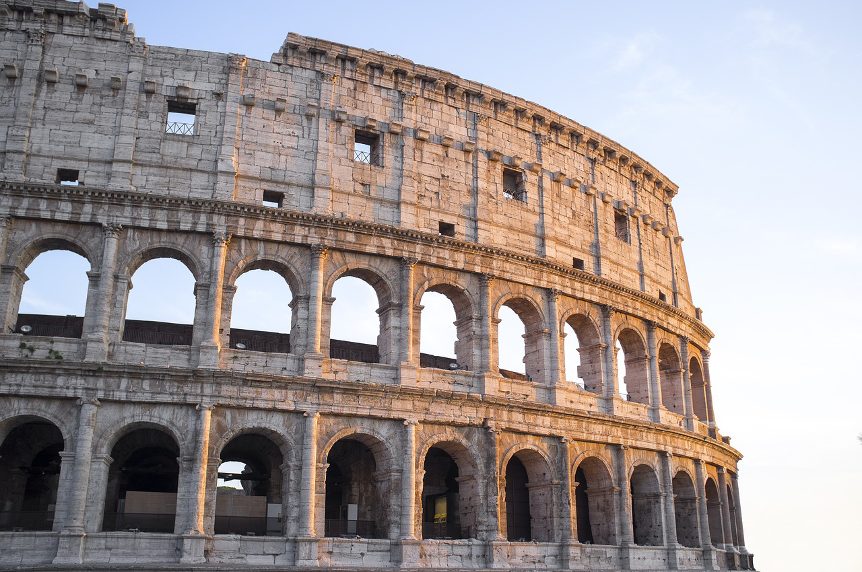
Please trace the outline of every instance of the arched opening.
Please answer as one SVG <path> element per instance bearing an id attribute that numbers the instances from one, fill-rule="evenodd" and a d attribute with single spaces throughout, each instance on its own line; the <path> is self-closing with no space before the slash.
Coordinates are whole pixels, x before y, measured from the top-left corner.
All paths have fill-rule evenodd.
<path id="1" fill-rule="evenodd" d="M 461 538 L 475 538 L 477 534 L 477 516 L 479 505 L 478 488 L 471 464 L 466 462 L 467 451 L 458 443 L 441 443 L 429 449 L 425 457 L 422 496 L 422 537 L 426 539 Z"/>
<path id="2" fill-rule="evenodd" d="M 511 457 L 506 466 L 505 477 L 505 507 L 507 540 L 520 542 L 528 541 L 553 542 L 553 504 L 549 469 L 545 460 L 533 450 L 522 450 Z"/>
<path id="3" fill-rule="evenodd" d="M 595 393 L 602 393 L 602 348 L 598 332 L 593 324 L 585 315 L 573 315 L 566 322 L 564 328 L 565 336 L 564 341 L 565 363 L 566 376 L 568 380 L 573 380 L 588 391 Z"/>
<path id="4" fill-rule="evenodd" d="M 90 262 L 79 253 L 64 249 L 45 251 L 38 255 L 27 267 L 25 273 L 26 281 L 23 285 L 14 331 L 25 335 L 48 336 L 72 338 L 81 338 L 88 294 Z"/>
<path id="5" fill-rule="evenodd" d="M 598 458 L 590 457 L 581 462 L 575 472 L 576 487 L 575 492 L 575 504 L 577 521 L 578 541 L 582 543 L 588 543 L 604 545 L 616 545 L 616 531 L 614 511 L 614 491 L 610 475 L 605 465 Z"/>
<path id="6" fill-rule="evenodd" d="M 712 544 L 717 547 L 724 543 L 723 537 L 721 505 L 717 486 L 712 478 L 708 478 L 705 485 L 705 489 L 708 519 L 710 535 Z"/>
<path id="7" fill-rule="evenodd" d="M 367 538 L 387 538 L 389 526 L 388 501 L 388 479 L 378 471 L 377 458 L 368 444 L 370 438 L 362 439 L 348 437 L 340 440 L 333 445 L 327 456 L 328 467 L 326 473 L 325 498 L 325 537 L 356 536 Z"/>
<path id="8" fill-rule="evenodd" d="M 677 352 L 674 347 L 666 343 L 661 343 L 659 350 L 659 371 L 663 406 L 675 413 L 684 414 L 684 401 L 681 364 Z"/>
<path id="9" fill-rule="evenodd" d="M 705 423 L 709 422 L 706 393 L 707 389 L 705 383 L 702 369 L 699 362 L 696 358 L 692 357 L 689 363 L 690 378 L 692 387 L 692 401 L 693 411 L 695 415 L 701 422 Z"/>
<path id="10" fill-rule="evenodd" d="M 693 483 L 689 475 L 683 471 L 679 471 L 672 481 L 677 540 L 682 546 L 691 547 L 696 547 L 700 546 L 696 495 Z"/>
<path id="11" fill-rule="evenodd" d="M 154 258 L 143 263 L 134 273 L 128 285 L 128 300 L 122 338 L 124 341 L 163 345 L 191 345 L 196 302 L 196 291 L 195 278 L 188 268 L 180 261 L 172 258 Z"/>
<path id="12" fill-rule="evenodd" d="M 632 504 L 632 519 L 635 545 L 658 546 L 663 544 L 663 534 L 661 496 L 658 479 L 653 469 L 646 465 L 638 465 L 633 472 L 630 481 Z"/>
<path id="13" fill-rule="evenodd" d="M 381 323 L 384 317 L 383 312 L 379 310 L 380 302 L 374 288 L 365 279 L 348 275 L 340 278 L 333 284 L 331 300 L 329 354 L 331 358 L 370 363 L 381 363 L 380 341 Z"/>
<path id="14" fill-rule="evenodd" d="M 630 401 L 645 404 L 649 404 L 649 387 L 646 349 L 642 338 L 634 329 L 626 328 L 619 333 L 615 347 L 616 351 L 617 377 L 621 395 L 623 391 L 627 393 L 622 396 Z"/>
<path id="15" fill-rule="evenodd" d="M 512 298 L 500 307 L 498 314 L 498 363 L 500 372 L 503 377 L 533 381 L 542 380 L 543 347 L 541 339 L 543 326 L 541 317 L 532 303 L 522 298 Z"/>
<path id="16" fill-rule="evenodd" d="M 291 333 L 295 323 L 292 307 L 293 295 L 287 280 L 274 270 L 256 268 L 244 272 L 235 282 L 236 290 L 232 300 L 230 330 L 230 347 L 243 350 L 273 353 L 290 353 Z"/>
<path id="17" fill-rule="evenodd" d="M 134 430 L 119 439 L 112 449 L 110 456 L 113 460 L 109 469 L 104 518 L 102 529 L 106 531 L 123 530 L 138 530 L 144 532 L 155 532 L 172 533 L 174 529 L 179 468 L 178 462 L 179 448 L 175 440 L 168 434 L 160 429 L 146 427 Z"/>
<path id="18" fill-rule="evenodd" d="M 421 299 L 418 329 L 419 331 L 420 366 L 454 370 L 470 370 L 472 365 L 472 315 L 469 302 L 463 292 L 453 286 L 440 285 L 431 288 L 424 293 Z"/>
<path id="19" fill-rule="evenodd" d="M 280 536 L 283 530 L 282 519 L 282 455 L 278 447 L 268 438 L 257 434 L 243 434 L 231 440 L 221 452 L 221 462 L 219 466 L 214 528 L 215 534 L 235 534 Z"/>
<path id="20" fill-rule="evenodd" d="M 0 531 L 46 531 L 52 529 L 59 481 L 61 460 L 60 453 L 64 448 L 64 440 L 58 428 L 50 422 L 40 419 L 34 419 L 20 424 L 9 432 L 0 447 L 0 484 Z"/>

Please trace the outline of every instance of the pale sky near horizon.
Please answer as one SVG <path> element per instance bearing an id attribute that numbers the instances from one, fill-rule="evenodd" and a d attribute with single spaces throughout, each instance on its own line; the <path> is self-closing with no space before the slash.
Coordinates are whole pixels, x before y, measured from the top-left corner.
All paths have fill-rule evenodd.
<path id="1" fill-rule="evenodd" d="M 740 462 L 741 507 L 747 543 L 761 572 L 861 571 L 862 497 L 862 376 L 854 357 L 862 340 L 856 326 L 862 321 L 862 232 L 857 140 L 862 130 L 862 33 L 862 4 L 851 2 L 711 2 L 668 1 L 604 3 L 596 2 L 437 2 L 424 12 L 418 3 L 372 2 L 305 3 L 264 2 L 175 2 L 116 0 L 149 44 L 236 53 L 268 61 L 289 31 L 397 54 L 534 101 L 603 133 L 639 154 L 681 187 L 674 201 L 695 303 L 704 309 L 704 321 L 715 332 L 710 365 L 718 427 L 746 457 Z M 28 294 L 35 308 L 50 306 L 50 295 Z"/>

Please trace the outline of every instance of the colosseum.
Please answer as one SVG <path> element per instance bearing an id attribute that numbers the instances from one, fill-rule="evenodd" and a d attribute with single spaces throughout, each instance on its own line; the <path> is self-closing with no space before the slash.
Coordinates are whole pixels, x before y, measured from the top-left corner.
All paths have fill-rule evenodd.
<path id="1" fill-rule="evenodd" d="M 300 569 L 753 570 L 742 532 L 737 465 L 742 456 L 718 430 L 711 397 L 709 331 L 692 301 L 672 200 L 679 188 L 644 159 L 605 136 L 529 101 L 393 55 L 290 34 L 269 60 L 149 45 L 135 34 L 124 9 L 53 0 L 1 0 L 0 159 L 0 308 L 4 327 L 0 341 L 0 567 Z M 29 265 L 47 251 L 69 251 L 89 262 L 85 311 L 81 317 L 19 312 Z M 146 262 L 166 258 L 181 262 L 194 277 L 194 323 L 178 324 L 126 318 L 134 274 Z M 284 333 L 231 328 L 231 314 L 239 277 L 253 270 L 274 271 L 292 293 L 290 325 Z M 335 282 L 346 276 L 366 282 L 377 296 L 377 344 L 330 339 Z M 419 352 L 424 294 L 443 294 L 454 308 L 456 340 L 449 356 Z M 498 329 L 502 308 L 512 309 L 523 324 L 523 374 L 500 367 Z M 565 332 L 577 343 L 577 370 L 565 372 Z M 244 464 L 240 474 L 223 469 L 228 461 Z"/>

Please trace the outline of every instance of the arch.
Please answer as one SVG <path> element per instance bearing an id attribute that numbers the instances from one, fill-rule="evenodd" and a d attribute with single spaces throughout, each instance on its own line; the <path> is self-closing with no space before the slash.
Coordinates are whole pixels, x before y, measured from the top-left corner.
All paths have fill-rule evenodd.
<path id="1" fill-rule="evenodd" d="M 599 328 L 590 317 L 583 313 L 572 313 L 563 319 L 560 330 L 564 332 L 567 325 L 574 332 L 577 344 L 577 352 L 579 356 L 579 364 L 575 372 L 570 371 L 569 363 L 569 350 L 565 351 L 567 379 L 579 378 L 583 380 L 583 387 L 588 391 L 599 394 L 603 392 L 603 347 Z"/>
<path id="2" fill-rule="evenodd" d="M 615 372 L 621 391 L 624 383 L 628 400 L 645 404 L 649 404 L 649 378 L 646 345 L 643 337 L 640 332 L 629 326 L 622 326 L 616 336 L 614 365 L 618 363 L 620 347 L 622 349 L 625 368 L 625 375 L 621 376 L 619 371 Z"/>
<path id="3" fill-rule="evenodd" d="M 125 259 L 122 264 L 118 266 L 126 276 L 130 277 L 144 264 L 149 261 L 161 258 L 168 258 L 176 260 L 183 264 L 189 271 L 192 275 L 196 283 L 200 281 L 202 276 L 201 271 L 202 266 L 195 255 L 183 247 L 178 245 L 148 245 L 128 255 Z"/>
<path id="4" fill-rule="evenodd" d="M 716 483 L 711 477 L 707 477 L 705 484 L 705 491 L 709 529 L 711 541 L 713 546 L 720 547 L 724 542 L 724 537 L 722 525 L 721 503 Z"/>
<path id="5" fill-rule="evenodd" d="M 473 453 L 464 439 L 447 437 L 440 440 L 435 439 L 426 441 L 421 450 L 422 474 L 423 475 L 420 507 L 422 511 L 422 538 L 478 538 L 479 515 L 482 505 L 480 481 Z"/>
<path id="6" fill-rule="evenodd" d="M 101 258 L 95 253 L 90 251 L 89 245 L 80 240 L 79 236 L 71 234 L 52 232 L 47 234 L 40 234 L 39 238 L 23 244 L 9 254 L 8 259 L 12 265 L 23 271 L 40 255 L 51 250 L 63 250 L 72 252 L 86 259 L 93 269 L 94 262 L 98 262 Z"/>
<path id="7" fill-rule="evenodd" d="M 19 399 L 14 400 L 7 398 L 0 400 L 0 410 L 10 412 L 8 416 L 0 418 L 0 443 L 4 440 L 10 431 L 22 424 L 30 421 L 47 422 L 57 427 L 60 431 L 66 449 L 71 448 L 76 430 L 77 412 L 71 411 L 66 406 L 56 407 L 46 406 L 39 402 L 23 402 Z"/>
<path id="8" fill-rule="evenodd" d="M 590 543 L 602 545 L 615 545 L 617 541 L 614 502 L 615 491 L 611 470 L 602 458 L 595 456 L 587 456 L 572 465 L 575 484 L 575 504 L 577 523 L 578 541 L 582 543 Z"/>
<path id="9" fill-rule="evenodd" d="M 181 455 L 187 454 L 186 443 L 182 437 L 185 436 L 189 437 L 187 429 L 180 426 L 171 420 L 151 413 L 139 412 L 128 413 L 124 412 L 122 416 L 102 427 L 94 437 L 94 455 L 101 456 L 108 455 L 119 440 L 129 433 L 140 428 L 150 428 L 165 432 L 179 445 Z"/>
<path id="10" fill-rule="evenodd" d="M 135 529 L 145 532 L 174 532 L 180 469 L 179 465 L 180 449 L 179 443 L 164 427 L 140 426 L 125 432 L 112 446 L 110 456 L 113 460 L 109 469 L 104 503 L 105 507 L 102 531 Z"/>
<path id="11" fill-rule="evenodd" d="M 164 345 L 192 345 L 194 341 L 193 333 L 194 323 L 200 309 L 206 307 L 206 294 L 201 298 L 194 270 L 183 260 L 176 256 L 167 255 L 172 249 L 150 249 L 143 260 L 135 269 L 121 298 L 124 302 L 122 341 Z M 145 276 L 145 289 L 132 290 L 133 278 L 140 278 L 142 271 Z M 192 293 L 178 287 L 187 279 L 190 273 L 192 281 Z M 176 271 L 170 266 L 178 264 L 179 274 L 172 274 Z M 161 303 L 163 299 L 171 300 L 171 305 Z M 165 284 L 169 278 L 173 278 L 171 285 Z M 178 312 L 187 316 L 175 316 Z M 171 296 L 164 297 L 169 292 Z"/>
<path id="12" fill-rule="evenodd" d="M 700 362 L 696 356 L 692 356 L 689 362 L 690 381 L 692 390 L 692 401 L 693 413 L 701 422 L 706 423 L 710 422 L 708 411 L 706 394 L 707 390 L 703 373 L 703 369 Z"/>
<path id="13" fill-rule="evenodd" d="M 325 536 L 356 535 L 367 538 L 387 538 L 391 524 L 389 507 L 390 491 L 389 459 L 381 459 L 381 452 L 387 449 L 383 442 L 367 433 L 354 431 L 329 442 L 326 448 L 326 469 L 324 502 Z"/>
<path id="14" fill-rule="evenodd" d="M 662 545 L 664 541 L 663 520 L 661 497 L 661 490 L 654 468 L 646 464 L 636 465 L 631 473 L 630 482 L 632 509 L 632 520 L 635 544 L 639 545 L 654 546 Z"/>
<path id="15" fill-rule="evenodd" d="M 682 545 L 688 547 L 698 547 L 700 543 L 697 506 L 697 498 L 694 486 L 694 480 L 689 473 L 682 469 L 677 471 L 672 481 L 677 541 Z"/>
<path id="16" fill-rule="evenodd" d="M 247 429 L 229 440 L 220 451 L 216 477 L 222 483 L 216 489 L 216 500 L 214 518 L 214 534 L 246 534 L 278 536 L 283 534 L 283 508 L 288 492 L 284 487 L 285 481 L 283 472 L 284 458 L 279 445 L 262 432 Z"/>
<path id="17" fill-rule="evenodd" d="M 16 416 L 14 425 L 0 442 L 0 483 L 4 483 L 0 490 L 0 531 L 17 530 L 48 531 L 52 529 L 60 479 L 61 453 L 65 447 L 63 435 L 58 426 L 42 417 L 28 416 Z"/>
<path id="18" fill-rule="evenodd" d="M 398 358 L 398 352 L 395 346 L 398 336 L 398 323 L 397 308 L 393 303 L 393 286 L 386 275 L 369 266 L 356 266 L 352 264 L 344 264 L 327 277 L 324 293 L 324 322 L 321 332 L 321 350 L 332 358 L 375 363 L 385 363 L 394 364 Z M 376 347 L 372 344 L 331 339 L 333 320 L 333 309 L 336 299 L 333 295 L 333 289 L 337 281 L 346 277 L 358 278 L 371 287 L 377 296 L 378 331 Z"/>
<path id="19" fill-rule="evenodd" d="M 238 349 L 271 353 L 290 353 L 292 349 L 291 341 L 296 342 L 300 316 L 300 312 L 295 311 L 295 288 L 290 285 L 292 280 L 295 284 L 295 279 L 285 276 L 284 272 L 277 270 L 284 265 L 259 264 L 252 262 L 247 265 L 227 290 L 224 303 L 229 309 L 226 317 L 228 325 L 228 343 L 230 347 Z M 237 324 L 237 318 L 244 318 L 245 323 Z M 246 309 L 245 316 L 238 309 Z M 241 284 L 247 275 L 248 282 Z"/>
<path id="20" fill-rule="evenodd" d="M 544 337 L 545 317 L 540 305 L 530 298 L 521 294 L 506 294 L 499 298 L 494 307 L 493 314 L 499 322 L 501 308 L 505 306 L 514 312 L 523 325 L 524 329 L 523 341 L 524 353 L 524 373 L 528 380 L 539 381 L 543 379 L 545 355 L 546 350 Z M 503 341 L 497 327 L 498 361 L 499 367 L 499 357 L 503 352 L 501 348 Z M 505 376 L 510 372 L 501 369 L 501 373 Z"/>
<path id="21" fill-rule="evenodd" d="M 243 275 L 254 270 L 261 270 L 272 271 L 284 278 L 294 296 L 301 296 L 306 295 L 306 282 L 302 278 L 300 273 L 290 262 L 272 257 L 265 257 L 261 258 L 254 254 L 246 257 L 237 262 L 232 269 L 230 274 L 226 276 L 224 282 L 226 286 L 235 286 L 237 280 Z"/>
<path id="22" fill-rule="evenodd" d="M 662 405 L 674 413 L 684 414 L 683 372 L 678 352 L 672 345 L 663 341 L 659 346 L 658 354 L 659 372 L 662 400 Z"/>
<path id="23" fill-rule="evenodd" d="M 553 476 L 551 466 L 545 454 L 535 446 L 521 447 L 515 446 L 504 458 L 502 474 L 505 482 L 505 518 L 506 536 L 509 541 L 530 541 L 549 542 L 554 541 L 554 511 Z"/>
<path id="24" fill-rule="evenodd" d="M 470 293 L 461 287 L 445 282 L 430 282 L 421 286 L 417 292 L 416 297 L 418 310 L 414 314 L 414 333 L 419 336 L 418 345 L 414 339 L 413 344 L 420 356 L 420 367 L 435 367 L 445 369 L 452 369 L 450 363 L 456 363 L 460 366 L 456 369 L 470 370 L 474 369 L 475 338 L 473 334 L 474 326 L 473 310 L 474 304 Z M 454 353 L 454 360 L 447 356 L 437 356 L 421 352 L 423 339 L 422 330 L 422 299 L 429 292 L 439 294 L 445 297 L 452 306 L 455 315 L 454 326 L 455 330 Z"/>
<path id="25" fill-rule="evenodd" d="M 257 434 L 265 437 L 276 445 L 285 462 L 295 461 L 297 448 L 295 443 L 291 436 L 284 431 L 284 427 L 274 423 L 261 422 L 256 420 L 253 424 L 246 426 L 233 426 L 216 437 L 210 437 L 210 455 L 220 459 L 223 448 L 231 441 L 246 434 Z"/>

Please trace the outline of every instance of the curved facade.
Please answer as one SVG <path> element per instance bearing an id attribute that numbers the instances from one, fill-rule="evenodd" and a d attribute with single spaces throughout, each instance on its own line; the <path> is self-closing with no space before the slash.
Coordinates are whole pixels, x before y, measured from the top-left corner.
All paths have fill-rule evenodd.
<path id="1" fill-rule="evenodd" d="M 136 37 L 121 8 L 44 0 L 22 4 L 0 1 L 0 133 L 0 260 L 0 449 L 4 487 L 0 495 L 0 565 L 162 563 L 387 568 L 506 568 L 591 570 L 752 569 L 752 559 L 744 544 L 736 466 L 741 456 L 718 430 L 711 402 L 708 343 L 712 336 L 691 299 L 672 200 L 678 188 L 647 162 L 607 137 L 530 102 L 405 59 L 291 34 L 268 63 L 238 56 L 153 46 Z M 61 317 L 18 313 L 27 268 L 40 253 L 54 250 L 72 251 L 90 262 L 85 315 Z M 188 326 L 126 319 L 126 307 L 136 269 L 157 257 L 179 260 L 195 279 L 194 323 Z M 232 304 L 240 276 L 259 268 L 281 274 L 292 295 L 289 335 L 230 328 Z M 331 340 L 333 285 L 345 275 L 362 279 L 377 293 L 380 333 L 376 345 Z M 421 298 L 427 291 L 445 295 L 455 308 L 457 341 L 449 357 L 420 353 Z M 513 310 L 524 324 L 524 374 L 502 370 L 498 361 L 498 316 L 503 305 Z M 563 340 L 567 329 L 577 338 L 580 367 L 566 375 Z M 242 463 L 243 473 L 231 473 L 224 462 Z M 231 493 L 217 483 L 240 482 Z"/>

